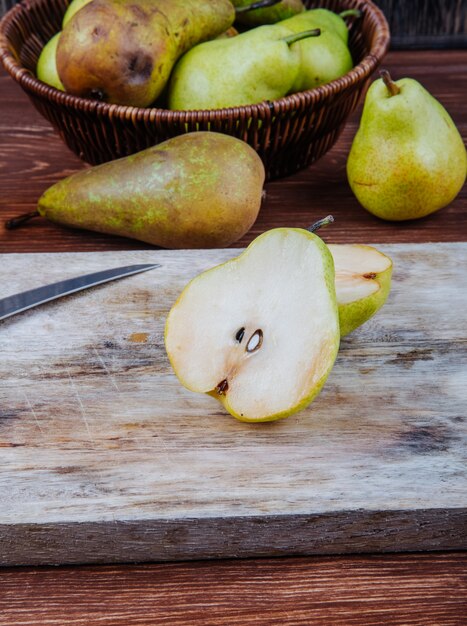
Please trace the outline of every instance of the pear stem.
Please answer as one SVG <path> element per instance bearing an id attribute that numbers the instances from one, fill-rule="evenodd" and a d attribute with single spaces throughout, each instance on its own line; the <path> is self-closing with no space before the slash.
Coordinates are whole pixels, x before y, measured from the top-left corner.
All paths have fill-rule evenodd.
<path id="1" fill-rule="evenodd" d="M 37 211 L 33 211 L 16 217 L 9 220 L 5 222 L 5 228 L 8 230 L 13 230 L 19 227 L 26 222 L 35 217 L 40 216 L 40 213 Z"/>
<path id="2" fill-rule="evenodd" d="M 357 9 L 349 9 L 344 11 L 343 11 L 338 14 L 342 19 L 344 19 L 348 17 L 353 17 L 357 18 L 361 17 L 362 13 L 363 12 Z"/>
<path id="3" fill-rule="evenodd" d="M 235 11 L 236 14 L 239 14 L 262 8 L 266 8 L 276 5 L 283 0 L 258 0 L 257 2 L 253 2 L 252 4 L 236 8 Z"/>
<path id="4" fill-rule="evenodd" d="M 283 41 L 290 46 L 294 43 L 306 38 L 318 36 L 321 34 L 321 30 L 319 28 L 317 29 L 309 30 L 298 33 L 293 34 L 283 38 Z"/>
<path id="5" fill-rule="evenodd" d="M 399 94 L 400 93 L 400 89 L 398 86 L 392 79 L 389 72 L 386 70 L 381 70 L 380 75 L 384 83 L 389 91 L 391 96 L 394 96 Z"/>
<path id="6" fill-rule="evenodd" d="M 324 218 L 320 220 L 319 220 L 306 229 L 307 230 L 312 233 L 316 232 L 317 230 L 334 222 L 335 221 L 333 215 L 329 215 Z"/>

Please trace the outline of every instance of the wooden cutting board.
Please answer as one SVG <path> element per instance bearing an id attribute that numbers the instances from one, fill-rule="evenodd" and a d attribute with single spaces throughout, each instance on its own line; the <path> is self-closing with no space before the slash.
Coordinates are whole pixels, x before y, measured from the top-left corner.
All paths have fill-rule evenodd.
<path id="1" fill-rule="evenodd" d="M 35 309 L 0 323 L 0 561 L 1 565 L 165 560 L 270 555 L 467 548 L 466 408 L 467 404 L 467 243 L 379 246 L 395 260 L 393 288 L 387 305 L 366 325 L 343 340 L 337 362 L 321 394 L 307 410 L 276 423 L 250 425 L 234 420 L 214 399 L 184 390 L 173 375 L 164 350 L 163 330 L 166 313 L 187 281 L 201 271 L 238 254 L 238 250 L 117 252 L 52 254 L 12 254 L 0 256 L 0 296 L 91 271 L 135 263 L 159 262 L 159 269 L 98 287 Z"/>

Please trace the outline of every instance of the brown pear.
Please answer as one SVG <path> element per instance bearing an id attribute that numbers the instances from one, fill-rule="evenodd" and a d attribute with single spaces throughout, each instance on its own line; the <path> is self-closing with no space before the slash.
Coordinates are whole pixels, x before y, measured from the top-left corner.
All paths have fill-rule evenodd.
<path id="1" fill-rule="evenodd" d="M 39 199 L 38 210 L 41 215 L 63 225 L 133 238 L 166 248 L 203 248 L 224 247 L 237 240 L 248 231 L 256 219 L 261 203 L 265 171 L 261 160 L 255 151 L 243 141 L 223 134 L 211 132 L 195 132 L 176 137 L 133 155 L 81 171 L 53 185 Z"/>
<path id="2" fill-rule="evenodd" d="M 230 0 L 93 0 L 74 14 L 64 27 L 57 49 L 57 64 L 58 74 L 67 92 L 78 96 L 89 97 L 112 103 L 145 107 L 153 103 L 165 86 L 174 63 L 186 51 L 198 43 L 218 36 L 232 26 L 235 18 L 235 10 Z"/>

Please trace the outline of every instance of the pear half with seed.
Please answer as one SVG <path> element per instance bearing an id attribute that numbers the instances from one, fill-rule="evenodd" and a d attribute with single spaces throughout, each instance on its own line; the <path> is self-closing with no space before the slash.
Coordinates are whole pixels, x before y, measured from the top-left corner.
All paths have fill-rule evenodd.
<path id="1" fill-rule="evenodd" d="M 392 262 L 390 258 L 375 248 L 370 246 L 357 244 L 329 244 L 328 247 L 334 259 L 336 295 L 338 305 L 341 336 L 347 335 L 372 317 L 383 305 L 387 299 L 391 286 Z"/>
<path id="2" fill-rule="evenodd" d="M 331 371 L 338 351 L 340 335 L 333 260 L 328 248 L 316 234 L 297 228 L 279 228 L 268 231 L 255 239 L 240 256 L 200 274 L 187 285 L 172 308 L 166 321 L 165 338 L 166 350 L 174 370 L 181 383 L 192 391 L 210 394 L 222 402 L 227 411 L 240 421 L 263 422 L 286 417 L 306 407 L 319 392 Z"/>

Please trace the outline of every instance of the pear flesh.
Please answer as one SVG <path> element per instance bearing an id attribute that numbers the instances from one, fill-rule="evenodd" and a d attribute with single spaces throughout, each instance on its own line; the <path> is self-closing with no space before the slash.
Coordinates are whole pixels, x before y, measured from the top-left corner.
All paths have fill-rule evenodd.
<path id="1" fill-rule="evenodd" d="M 350 186 L 361 205 L 371 213 L 383 219 L 395 221 L 421 218 L 447 205 L 455 198 L 465 182 L 467 171 L 467 153 L 462 139 L 453 121 L 444 107 L 418 82 L 408 77 L 389 84 L 390 89 L 381 78 L 376 80 L 367 92 L 360 125 L 353 142 L 347 163 L 347 173 Z"/>
<path id="2" fill-rule="evenodd" d="M 270 421 L 285 417 L 307 406 L 321 389 L 331 370 L 339 347 L 339 322 L 335 295 L 333 262 L 331 254 L 320 238 L 304 229 L 280 228 L 266 232 L 259 237 L 238 257 L 199 275 L 187 285 L 168 315 L 165 336 L 166 350 L 175 372 L 183 385 L 193 391 L 209 394 L 217 398 L 232 415 L 242 421 Z"/>
<path id="3" fill-rule="evenodd" d="M 391 286 L 392 262 L 390 258 L 373 247 L 359 244 L 329 244 L 328 247 L 333 257 L 335 268 L 335 279 L 336 295 L 338 306 L 341 337 L 348 334 L 367 321 L 381 308 L 388 298 Z"/>

